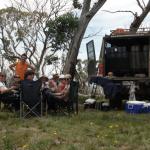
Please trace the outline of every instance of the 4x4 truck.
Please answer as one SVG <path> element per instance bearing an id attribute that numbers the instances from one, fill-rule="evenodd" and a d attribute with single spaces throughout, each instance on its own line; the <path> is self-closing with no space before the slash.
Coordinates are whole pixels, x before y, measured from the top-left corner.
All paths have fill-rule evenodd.
<path id="1" fill-rule="evenodd" d="M 145 100 L 150 100 L 150 28 L 142 28 L 135 32 L 130 32 L 129 30 L 125 29 L 119 29 L 112 31 L 110 35 L 105 35 L 102 42 L 101 51 L 99 60 L 98 75 L 100 76 L 107 77 L 107 76 L 110 72 L 114 74 L 113 75 L 110 80 L 114 82 L 113 83 L 117 85 L 121 85 L 122 89 L 119 96 L 122 99 L 128 99 L 130 92 L 131 86 L 134 82 L 135 88 L 135 93 L 136 99 Z"/>

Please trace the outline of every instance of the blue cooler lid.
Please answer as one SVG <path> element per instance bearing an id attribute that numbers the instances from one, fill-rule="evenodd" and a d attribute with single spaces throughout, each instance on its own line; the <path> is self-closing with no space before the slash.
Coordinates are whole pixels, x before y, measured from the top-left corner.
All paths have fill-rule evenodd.
<path id="1" fill-rule="evenodd" d="M 142 105 L 141 104 L 143 105 L 147 103 L 143 101 L 128 101 L 125 103 L 130 104 Z"/>

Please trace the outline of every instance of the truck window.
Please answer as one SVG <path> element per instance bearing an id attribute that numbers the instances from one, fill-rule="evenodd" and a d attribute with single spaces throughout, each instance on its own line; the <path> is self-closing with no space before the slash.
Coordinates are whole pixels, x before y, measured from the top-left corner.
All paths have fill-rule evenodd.
<path id="1" fill-rule="evenodd" d="M 131 49 L 130 60 L 130 65 L 131 69 L 133 69 L 135 71 L 137 71 L 135 70 L 140 68 L 140 55 L 139 46 L 137 45 L 133 45 L 132 47 L 131 45 Z"/>
<path id="2" fill-rule="evenodd" d="M 146 72 L 148 71 L 146 71 L 148 68 L 148 45 L 138 46 L 139 45 L 134 45 L 132 46 L 131 46 L 130 61 L 130 67 L 132 71 L 134 74 L 141 73 L 147 74 Z"/>
<path id="3" fill-rule="evenodd" d="M 145 59 L 142 59 L 142 66 L 145 70 L 148 69 L 148 64 L 149 50 L 149 46 L 148 45 L 144 45 L 143 48 L 143 58 Z"/>
<path id="4" fill-rule="evenodd" d="M 105 49 L 105 64 L 106 68 L 105 69 L 106 73 L 110 72 L 111 71 L 117 76 L 124 76 L 122 75 L 126 74 L 127 71 L 129 66 L 128 61 L 128 57 L 127 48 L 124 46 L 120 46 L 112 45 L 112 47 L 108 48 Z"/>

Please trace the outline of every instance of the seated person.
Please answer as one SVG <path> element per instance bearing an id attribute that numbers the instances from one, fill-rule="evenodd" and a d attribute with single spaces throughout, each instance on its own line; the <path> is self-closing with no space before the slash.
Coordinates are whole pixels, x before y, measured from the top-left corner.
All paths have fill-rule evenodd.
<path id="1" fill-rule="evenodd" d="M 16 89 L 16 86 L 13 86 L 9 88 L 7 88 L 5 84 L 6 80 L 6 75 L 0 72 L 0 93 L 2 94 L 10 92 L 15 89 Z"/>
<path id="2" fill-rule="evenodd" d="M 58 90 L 57 88 L 57 93 L 61 93 L 62 90 L 63 92 L 64 87 L 65 89 L 66 83 L 65 75 L 61 74 L 63 75 L 60 75 L 59 79 Z"/>
<path id="3" fill-rule="evenodd" d="M 35 81 L 33 80 L 34 78 L 35 72 L 32 70 L 27 70 L 24 75 L 24 79 L 26 80 Z"/>
<path id="4" fill-rule="evenodd" d="M 19 76 L 18 75 L 14 75 L 12 79 L 12 82 L 10 84 L 11 86 L 15 86 L 17 88 L 13 91 L 19 91 L 21 81 Z"/>
<path id="5" fill-rule="evenodd" d="M 113 72 L 110 71 L 110 73 L 109 71 L 106 77 L 111 79 L 111 78 L 115 77 L 114 76 Z"/>
<path id="6" fill-rule="evenodd" d="M 59 76 L 58 74 L 54 74 L 52 79 L 49 80 L 49 87 L 52 93 L 53 92 L 58 92 Z"/>
<path id="7" fill-rule="evenodd" d="M 21 104 L 25 104 L 25 106 L 29 106 L 26 108 L 31 108 L 29 109 L 27 109 L 27 113 L 28 115 L 28 110 L 29 110 L 29 114 L 34 114 L 41 115 L 42 110 L 42 106 L 45 106 L 43 105 L 42 105 L 43 97 L 41 97 L 42 93 L 42 83 L 43 85 L 45 81 L 46 82 L 48 78 L 44 76 L 43 76 L 36 80 L 34 80 L 35 76 L 35 72 L 32 70 L 27 70 L 24 76 L 25 76 L 25 80 L 21 81 Z M 31 112 L 30 109 L 32 110 Z M 24 105 L 20 105 L 22 106 Z"/>
<path id="8" fill-rule="evenodd" d="M 68 98 L 69 94 L 70 87 L 71 75 L 70 74 L 66 74 L 58 86 L 59 92 L 60 93 L 55 93 L 56 98 L 66 101 L 67 101 L 69 97 Z"/>
<path id="9" fill-rule="evenodd" d="M 49 88 L 49 84 L 48 81 L 49 81 L 48 77 L 47 77 L 43 75 L 43 76 L 40 77 L 40 79 L 42 82 L 42 90 Z"/>
<path id="10" fill-rule="evenodd" d="M 15 109 L 16 110 L 20 109 L 19 108 L 19 96 L 16 97 L 16 95 L 14 95 L 13 89 L 14 91 L 17 87 L 16 86 L 12 86 L 9 88 L 7 88 L 5 84 L 6 80 L 6 75 L 4 73 L 0 72 L 0 93 L 2 97 L 2 101 L 5 103 L 9 104 L 13 104 L 12 105 Z"/>
<path id="11" fill-rule="evenodd" d="M 50 109 L 56 109 L 57 102 L 58 104 L 60 101 L 65 102 L 67 102 L 69 97 L 70 84 L 71 76 L 72 75 L 68 74 L 66 75 L 60 75 L 60 79 L 59 84 L 57 90 L 57 92 L 52 91 L 51 88 L 48 89 L 44 91 L 43 95 L 44 93 L 44 95 L 47 99 L 48 105 Z"/>

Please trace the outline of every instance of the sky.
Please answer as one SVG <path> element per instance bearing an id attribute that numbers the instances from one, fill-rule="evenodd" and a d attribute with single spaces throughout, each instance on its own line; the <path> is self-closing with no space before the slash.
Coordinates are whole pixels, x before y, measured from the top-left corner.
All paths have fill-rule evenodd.
<path id="1" fill-rule="evenodd" d="M 130 10 L 134 12 L 138 12 L 139 15 L 141 11 L 141 10 L 138 6 L 136 0 L 107 0 L 105 4 L 104 5 L 93 18 L 89 24 L 86 31 L 85 36 L 89 35 L 90 34 L 94 34 L 98 32 L 99 33 L 95 36 L 90 38 L 84 39 L 83 40 L 81 44 L 78 58 L 85 59 L 87 59 L 86 44 L 88 42 L 92 40 L 94 40 L 95 49 L 96 55 L 97 60 L 99 57 L 101 46 L 103 36 L 105 36 L 105 34 L 109 34 L 111 30 L 113 30 L 117 28 L 124 28 L 128 29 L 130 25 L 134 18 L 132 14 L 131 16 L 131 13 L 123 13 L 125 12 L 119 13 L 109 13 L 102 10 L 106 10 L 114 11 L 119 10 Z M 142 25 L 142 27 L 149 27 L 150 25 L 150 15 L 148 15 L 144 21 Z M 4 7 L 8 6 L 9 2 L 11 1 L 7 0 L 4 0 L 6 1 L 1 0 L 1 8 Z M 142 0 L 146 3 L 149 1 L 147 0 Z"/>

